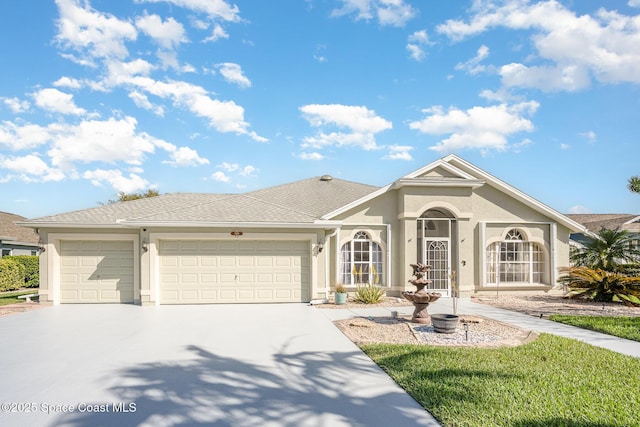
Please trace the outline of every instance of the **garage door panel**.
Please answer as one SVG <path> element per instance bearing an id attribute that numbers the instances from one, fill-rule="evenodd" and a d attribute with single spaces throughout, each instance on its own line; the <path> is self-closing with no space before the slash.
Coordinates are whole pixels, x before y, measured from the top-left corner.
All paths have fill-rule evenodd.
<path id="1" fill-rule="evenodd" d="M 309 301 L 309 267 L 309 243 L 302 241 L 265 242 L 261 241 L 191 241 L 191 245 L 186 245 L 181 242 L 160 240 L 159 244 L 160 266 L 160 291 L 161 303 L 174 303 L 289 302 Z M 195 293 L 197 298 L 193 300 Z"/>
<path id="2" fill-rule="evenodd" d="M 62 303 L 114 303 L 133 302 L 134 297 L 133 250 L 133 241 L 60 241 L 60 297 Z"/>

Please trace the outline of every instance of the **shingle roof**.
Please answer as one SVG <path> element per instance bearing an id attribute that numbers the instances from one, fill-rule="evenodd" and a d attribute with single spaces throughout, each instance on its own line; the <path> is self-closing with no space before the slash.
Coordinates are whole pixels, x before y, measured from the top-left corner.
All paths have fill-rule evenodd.
<path id="1" fill-rule="evenodd" d="M 601 228 L 614 229 L 618 228 L 623 229 L 623 225 L 627 222 L 632 220 L 639 215 L 623 214 L 566 214 L 566 216 L 583 225 L 591 232 L 598 232 Z"/>
<path id="2" fill-rule="evenodd" d="M 13 214 L 4 212 L 0 212 L 0 238 L 6 239 L 8 238 L 21 243 L 31 243 L 36 244 L 39 240 L 39 236 L 34 230 L 17 226 L 16 227 L 15 222 L 23 221 L 27 218 Z"/>
<path id="3" fill-rule="evenodd" d="M 335 209 L 374 191 L 377 187 L 337 179 L 323 180 L 318 177 L 242 194 L 217 194 L 183 193 L 168 194 L 55 215 L 24 221 L 28 223 L 49 223 L 53 226 L 63 224 L 107 226 L 129 221 L 137 223 L 144 222 L 152 223 L 173 222 L 197 223 L 230 222 L 303 223 L 312 223 L 323 215 Z"/>

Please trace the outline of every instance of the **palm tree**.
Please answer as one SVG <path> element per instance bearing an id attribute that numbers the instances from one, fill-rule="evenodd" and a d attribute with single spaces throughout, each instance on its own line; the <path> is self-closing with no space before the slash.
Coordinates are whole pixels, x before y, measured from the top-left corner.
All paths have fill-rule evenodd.
<path id="1" fill-rule="evenodd" d="M 600 269 L 594 269 L 587 267 L 581 266 L 561 269 L 564 274 L 559 278 L 559 282 L 568 287 L 569 291 L 565 295 L 566 298 L 571 298 L 586 299 L 601 302 L 611 302 L 618 301 L 623 303 L 628 306 L 640 306 L 640 277 L 623 274 L 616 272 L 607 271 Z"/>
<path id="2" fill-rule="evenodd" d="M 628 189 L 632 192 L 636 193 L 640 193 L 640 176 L 634 176 L 628 179 Z"/>
<path id="3" fill-rule="evenodd" d="M 636 249 L 633 243 L 633 237 L 625 230 L 614 229 L 614 230 L 604 228 L 601 228 L 596 237 L 589 237 L 584 247 L 576 250 L 571 254 L 571 260 L 574 266 L 579 266 L 608 271 L 620 271 L 624 269 L 627 264 L 632 264 L 640 262 L 640 251 Z"/>

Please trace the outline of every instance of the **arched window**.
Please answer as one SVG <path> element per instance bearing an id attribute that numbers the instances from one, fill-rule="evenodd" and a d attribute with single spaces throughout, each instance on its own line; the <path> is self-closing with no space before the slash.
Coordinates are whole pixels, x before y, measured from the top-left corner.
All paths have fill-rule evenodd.
<path id="1" fill-rule="evenodd" d="M 506 235 L 504 240 L 490 244 L 487 248 L 486 256 L 487 264 L 487 284 L 491 285 L 506 284 L 544 284 L 545 276 L 545 269 L 544 252 L 539 244 L 525 240 L 521 232 L 515 229 L 511 229 Z"/>
<path id="2" fill-rule="evenodd" d="M 369 235 L 365 232 L 359 231 L 352 240 L 344 244 L 341 249 L 341 280 L 345 285 L 366 284 L 383 285 L 383 253 L 379 244 L 372 241 Z"/>

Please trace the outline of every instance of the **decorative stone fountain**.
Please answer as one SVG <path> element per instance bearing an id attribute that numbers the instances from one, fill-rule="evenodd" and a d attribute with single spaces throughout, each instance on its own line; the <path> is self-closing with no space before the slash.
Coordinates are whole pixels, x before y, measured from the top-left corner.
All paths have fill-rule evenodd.
<path id="1" fill-rule="evenodd" d="M 430 323 L 430 318 L 427 309 L 429 303 L 434 302 L 441 297 L 440 293 L 431 292 L 431 293 L 424 290 L 425 286 L 431 283 L 431 280 L 426 279 L 425 276 L 431 267 L 420 263 L 410 265 L 413 269 L 413 275 L 416 278 L 408 281 L 418 289 L 415 292 L 411 291 L 406 291 L 402 292 L 403 297 L 413 303 L 415 307 L 411 321 L 417 323 L 426 324 Z"/>

